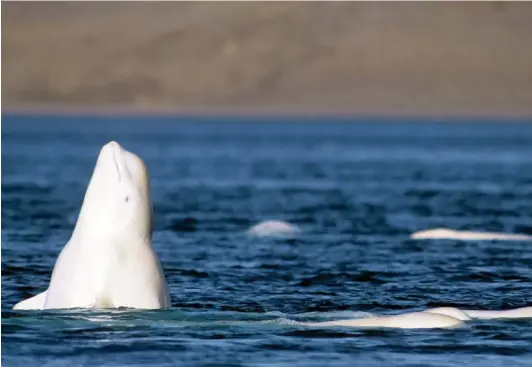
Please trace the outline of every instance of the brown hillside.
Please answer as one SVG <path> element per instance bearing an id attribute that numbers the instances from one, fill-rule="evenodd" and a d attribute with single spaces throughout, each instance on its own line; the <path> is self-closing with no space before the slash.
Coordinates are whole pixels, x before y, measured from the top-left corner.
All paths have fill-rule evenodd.
<path id="1" fill-rule="evenodd" d="M 117 3 L 110 2 L 16 3 L 2 2 L 2 103 L 4 108 L 35 107 L 64 107 L 158 109 L 181 108 L 195 110 L 253 108 L 260 111 L 312 110 L 362 113 L 532 115 L 532 3 L 387 3 L 303 2 L 269 3 L 216 2 L 158 3 L 153 2 Z"/>

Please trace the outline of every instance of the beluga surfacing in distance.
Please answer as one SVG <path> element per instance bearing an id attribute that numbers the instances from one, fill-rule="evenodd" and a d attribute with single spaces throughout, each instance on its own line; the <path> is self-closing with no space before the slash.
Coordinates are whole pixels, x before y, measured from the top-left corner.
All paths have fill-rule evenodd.
<path id="1" fill-rule="evenodd" d="M 416 232 L 411 235 L 410 238 L 418 240 L 425 239 L 446 239 L 468 241 L 491 241 L 495 240 L 504 241 L 532 241 L 532 236 L 524 234 L 512 234 L 492 232 L 483 232 L 471 231 L 455 230 L 444 228 L 437 228 L 428 230 Z"/>
<path id="2" fill-rule="evenodd" d="M 153 217 L 148 170 L 142 159 L 121 147 L 118 143 L 112 141 L 101 149 L 93 174 L 89 183 L 75 228 L 69 241 L 60 253 L 53 270 L 48 290 L 36 296 L 18 303 L 13 309 L 115 308 L 160 309 L 170 307 L 170 299 L 164 274 L 159 260 L 152 246 Z"/>
<path id="3" fill-rule="evenodd" d="M 294 237 L 301 233 L 301 229 L 297 226 L 284 221 L 276 220 L 267 220 L 256 224 L 250 228 L 247 232 L 250 235 L 256 237 L 279 237 L 283 238 L 288 237 Z"/>

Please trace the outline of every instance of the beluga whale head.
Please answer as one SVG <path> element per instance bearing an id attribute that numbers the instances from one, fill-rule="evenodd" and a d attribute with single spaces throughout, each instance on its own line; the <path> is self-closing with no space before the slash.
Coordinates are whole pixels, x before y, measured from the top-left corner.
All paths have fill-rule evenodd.
<path id="1" fill-rule="evenodd" d="M 139 157 L 123 148 L 117 143 L 113 141 L 104 145 L 101 150 L 84 198 L 78 219 L 71 238 L 60 253 L 53 270 L 48 290 L 30 299 L 21 302 L 14 307 L 20 309 L 108 308 L 116 308 L 123 307 L 145 309 L 157 309 L 170 307 L 170 299 L 164 273 L 151 241 L 153 217 L 148 171 L 145 164 Z"/>
<path id="2" fill-rule="evenodd" d="M 93 174 L 86 192 L 83 203 L 73 237 L 81 236 L 85 238 L 102 237 L 108 238 L 118 235 L 121 239 L 126 234 L 132 237 L 151 239 L 152 231 L 153 215 L 147 167 L 139 157 L 123 148 L 116 141 L 111 141 L 101 148 Z"/>

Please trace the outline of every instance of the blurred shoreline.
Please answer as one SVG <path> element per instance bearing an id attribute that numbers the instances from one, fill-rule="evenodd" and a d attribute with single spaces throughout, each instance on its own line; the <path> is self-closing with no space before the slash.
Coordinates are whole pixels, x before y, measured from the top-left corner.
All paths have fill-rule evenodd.
<path id="1" fill-rule="evenodd" d="M 532 32 L 532 3 L 470 2 L 433 3 L 329 2 L 278 2 L 272 3 L 202 2 L 9 2 L 2 4 L 2 113 L 59 114 L 165 115 L 346 116 L 465 118 L 532 118 L 532 49 L 529 45 Z"/>
<path id="2" fill-rule="evenodd" d="M 440 121 L 451 122 L 485 122 L 490 121 L 499 122 L 504 121 L 509 122 L 532 123 L 532 113 L 488 114 L 475 111 L 469 111 L 461 113 L 449 113 L 449 111 L 433 111 L 429 113 L 418 112 L 410 113 L 400 113 L 392 111 L 371 111 L 331 110 L 252 108 L 205 108 L 201 109 L 185 108 L 148 108 L 142 109 L 127 107 L 98 107 L 84 106 L 80 107 L 48 106 L 40 107 L 32 106 L 2 108 L 1 117 L 10 116 L 80 116 L 123 117 L 143 117 L 184 118 L 190 117 L 205 118 L 245 118 L 256 119 L 271 118 L 305 120 L 339 119 L 355 123 L 370 120 L 374 122 L 391 122 L 408 120 L 412 122 Z"/>

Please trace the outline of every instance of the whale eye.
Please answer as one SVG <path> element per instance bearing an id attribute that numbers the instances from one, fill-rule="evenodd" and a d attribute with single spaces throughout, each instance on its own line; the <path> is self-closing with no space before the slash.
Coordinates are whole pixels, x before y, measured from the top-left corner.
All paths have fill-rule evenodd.
<path id="1" fill-rule="evenodd" d="M 126 196 L 125 199 L 126 202 L 129 202 L 129 196 Z"/>

